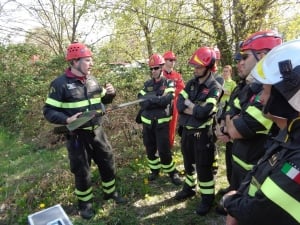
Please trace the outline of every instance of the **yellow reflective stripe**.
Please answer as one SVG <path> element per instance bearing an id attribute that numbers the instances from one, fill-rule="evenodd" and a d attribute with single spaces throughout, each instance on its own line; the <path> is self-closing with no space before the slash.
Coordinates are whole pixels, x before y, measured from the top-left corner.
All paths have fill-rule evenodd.
<path id="1" fill-rule="evenodd" d="M 189 130 L 192 129 L 200 129 L 205 128 L 210 125 L 211 125 L 213 121 L 211 118 L 210 120 L 206 122 L 200 126 L 199 127 L 185 126 L 185 128 Z"/>
<path id="2" fill-rule="evenodd" d="M 141 90 L 139 93 L 144 96 L 146 93 L 144 90 Z"/>
<path id="3" fill-rule="evenodd" d="M 270 132 L 267 130 L 263 131 L 259 131 L 255 133 L 259 134 L 268 134 Z"/>
<path id="4" fill-rule="evenodd" d="M 204 187 L 214 186 L 215 185 L 215 181 L 213 180 L 206 182 L 199 182 L 199 185 L 203 187 Z"/>
<path id="5" fill-rule="evenodd" d="M 172 117 L 172 116 L 168 117 L 158 119 L 158 124 L 160 124 L 171 121 Z"/>
<path id="6" fill-rule="evenodd" d="M 110 194 L 114 192 L 116 188 L 114 185 L 113 187 L 109 189 L 107 188 L 103 188 L 103 192 L 107 194 Z"/>
<path id="7" fill-rule="evenodd" d="M 186 176 L 189 180 L 194 181 L 196 180 L 197 176 L 196 174 L 190 175 L 187 174 Z"/>
<path id="8" fill-rule="evenodd" d="M 103 192 L 106 192 L 104 193 L 109 194 L 115 191 L 115 179 L 112 180 L 108 182 L 104 182 L 102 181 Z"/>
<path id="9" fill-rule="evenodd" d="M 85 191 L 80 191 L 77 189 L 75 189 L 75 194 L 78 195 L 86 195 L 91 193 L 93 188 L 91 187 Z"/>
<path id="10" fill-rule="evenodd" d="M 256 190 L 258 190 L 256 186 L 250 183 L 248 193 L 249 196 L 254 197 L 256 192 L 258 191 Z"/>
<path id="11" fill-rule="evenodd" d="M 62 104 L 64 103 L 61 102 L 56 100 L 49 97 L 46 99 L 46 104 L 48 104 L 54 106 L 58 108 L 62 108 Z"/>
<path id="12" fill-rule="evenodd" d="M 80 191 L 77 189 L 75 189 L 75 193 L 78 199 L 83 201 L 87 201 L 93 198 L 94 197 L 92 191 L 92 187 L 91 187 L 85 191 Z"/>
<path id="13" fill-rule="evenodd" d="M 88 106 L 89 106 L 91 102 L 91 104 L 97 104 L 101 103 L 101 98 L 93 98 L 89 100 L 85 100 L 77 102 L 61 102 L 54 99 L 48 97 L 46 101 L 46 105 L 47 104 L 54 106 L 58 108 L 71 109 L 83 107 Z"/>
<path id="14" fill-rule="evenodd" d="M 146 124 L 151 125 L 151 123 L 152 121 L 142 116 L 141 117 L 141 121 Z"/>
<path id="15" fill-rule="evenodd" d="M 300 207 L 300 202 L 287 193 L 279 186 L 269 177 L 267 177 L 261 187 L 261 190 L 267 198 L 283 209 L 286 213 L 290 214 L 299 224 L 300 222 L 300 215 L 299 211 Z"/>
<path id="16" fill-rule="evenodd" d="M 184 99 L 188 99 L 188 93 L 183 89 L 180 93 L 184 98 Z"/>
<path id="17" fill-rule="evenodd" d="M 206 189 L 200 188 L 200 193 L 205 194 L 214 194 L 215 191 L 214 188 L 210 189 Z"/>
<path id="18" fill-rule="evenodd" d="M 115 179 L 114 179 L 109 182 L 102 182 L 102 186 L 107 187 L 111 186 L 115 184 Z"/>
<path id="19" fill-rule="evenodd" d="M 175 170 L 175 162 L 173 161 L 168 165 L 166 165 L 162 164 L 161 166 L 164 172 L 167 173 L 171 172 Z"/>
<path id="20" fill-rule="evenodd" d="M 185 179 L 185 183 L 190 187 L 194 187 L 196 184 L 195 180 L 194 182 L 193 182 L 188 179 Z"/>
<path id="21" fill-rule="evenodd" d="M 96 126 L 85 127 L 81 129 L 85 130 L 93 130 L 99 127 L 97 124 Z"/>
<path id="22" fill-rule="evenodd" d="M 157 159 L 153 160 L 148 159 L 148 165 L 150 169 L 152 169 L 157 170 L 161 168 L 160 159 L 161 158 L 155 158 Z"/>
<path id="23" fill-rule="evenodd" d="M 105 96 L 107 91 L 105 90 L 107 89 L 103 88 L 101 94 L 100 93 L 101 98 Z"/>
<path id="24" fill-rule="evenodd" d="M 232 155 L 233 159 L 233 161 L 234 161 L 240 166 L 246 170 L 249 171 L 253 168 L 254 165 L 250 164 L 248 164 L 237 157 L 238 156 Z"/>
<path id="25" fill-rule="evenodd" d="M 185 182 L 189 187 L 195 187 L 196 183 L 196 179 L 197 175 L 195 174 L 191 175 L 186 175 Z"/>
<path id="26" fill-rule="evenodd" d="M 266 130 L 269 130 L 271 127 L 273 122 L 269 119 L 267 119 L 267 118 L 263 116 L 262 111 L 257 108 L 254 106 L 249 106 L 246 111 L 249 115 L 257 120 L 260 124 L 264 126 Z"/>
<path id="27" fill-rule="evenodd" d="M 215 98 L 207 98 L 206 101 L 206 103 L 211 103 L 215 105 L 217 104 L 217 99 Z"/>
<path id="28" fill-rule="evenodd" d="M 164 93 L 170 93 L 175 92 L 175 88 L 171 87 L 167 88 L 164 90 Z"/>
<path id="29" fill-rule="evenodd" d="M 214 180 L 210 180 L 212 181 L 204 182 L 199 182 L 200 193 L 205 194 L 214 194 L 215 190 L 214 188 L 215 182 Z M 208 187 L 210 188 L 207 188 Z"/>
<path id="30" fill-rule="evenodd" d="M 95 196 L 91 193 L 92 194 L 83 197 L 79 196 L 77 196 L 78 199 L 82 201 L 88 201 L 94 197 Z"/>
<path id="31" fill-rule="evenodd" d="M 161 167 L 160 163 L 159 165 L 154 165 L 150 164 L 152 165 L 149 164 L 149 168 L 155 170 L 157 170 L 161 168 Z"/>
<path id="32" fill-rule="evenodd" d="M 260 189 L 261 186 L 257 179 L 254 177 L 252 177 L 248 192 L 248 195 L 254 197 L 256 192 Z"/>
<path id="33" fill-rule="evenodd" d="M 172 116 L 169 117 L 161 118 L 160 117 L 157 121 L 159 125 L 160 124 L 171 121 L 172 120 Z M 152 124 L 152 120 L 151 119 L 147 119 L 146 117 L 141 116 L 141 119 L 143 123 L 150 125 Z"/>
<path id="34" fill-rule="evenodd" d="M 161 163 L 160 162 L 160 158 L 157 158 L 153 160 L 148 159 L 148 163 L 153 164 Z"/>
<path id="35" fill-rule="evenodd" d="M 234 102 L 234 106 L 239 109 L 241 109 L 240 103 L 238 98 L 235 98 L 233 104 Z"/>

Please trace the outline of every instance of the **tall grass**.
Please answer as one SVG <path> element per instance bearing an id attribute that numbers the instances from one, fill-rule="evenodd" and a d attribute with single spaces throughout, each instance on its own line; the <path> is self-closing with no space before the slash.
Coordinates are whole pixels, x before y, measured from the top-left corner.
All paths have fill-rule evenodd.
<path id="1" fill-rule="evenodd" d="M 0 225 L 22 225 L 28 224 L 27 219 L 28 215 L 56 204 L 61 204 L 74 225 L 108 225 L 117 224 L 128 225 L 183 224 L 224 225 L 224 217 L 216 215 L 213 211 L 205 217 L 198 216 L 194 212 L 200 199 L 198 195 L 184 202 L 176 202 L 172 197 L 182 188 L 173 185 L 167 174 L 161 174 L 158 180 L 150 183 L 146 179 L 148 171 L 145 155 L 138 129 L 133 135 L 130 142 L 124 140 L 125 135 L 111 135 L 111 140 L 115 152 L 117 164 L 117 190 L 128 199 L 128 204 L 119 206 L 112 201 L 102 201 L 101 181 L 96 166 L 92 165 L 92 178 L 95 197 L 94 204 L 96 216 L 88 221 L 81 219 L 77 212 L 76 205 L 76 199 L 74 195 L 73 177 L 69 170 L 69 164 L 66 149 L 62 146 L 54 150 L 41 149 L 35 150 L 19 141 L 17 136 L 11 135 L 1 128 L 0 133 L 0 155 L 1 159 L 0 172 Z M 224 177 L 223 154 L 220 154 L 221 164 L 217 181 L 217 189 L 226 186 Z M 182 158 L 177 139 L 173 152 L 179 169 L 182 170 Z M 109 134 L 116 129 L 107 128 Z M 120 129 L 121 134 L 126 131 Z"/>

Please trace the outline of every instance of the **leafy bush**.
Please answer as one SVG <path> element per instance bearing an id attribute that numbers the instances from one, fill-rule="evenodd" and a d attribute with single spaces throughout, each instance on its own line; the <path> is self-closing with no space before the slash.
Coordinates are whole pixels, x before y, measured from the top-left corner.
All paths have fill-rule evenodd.
<path id="1" fill-rule="evenodd" d="M 42 114 L 42 109 L 47 95 L 50 82 L 67 68 L 67 64 L 62 56 L 52 56 L 33 46 L 26 44 L 2 46 L 0 46 L 0 84 L 2 88 L 0 95 L 1 100 L 0 111 L 1 117 L 5 119 L 0 120 L 0 126 L 7 128 L 7 130 L 18 133 L 23 141 L 35 144 L 37 148 L 49 147 L 56 143 L 61 139 L 51 133 L 53 126 L 46 121 Z M 114 104 L 135 100 L 138 92 L 149 73 L 145 68 L 127 68 L 120 73 L 114 73 L 110 72 L 110 68 L 99 62 L 95 58 L 94 68 L 93 72 L 102 85 L 109 82 L 113 84 L 117 90 L 117 96 Z M 112 115 L 117 119 L 122 116 L 122 112 L 117 112 Z M 32 56 L 38 56 L 38 61 L 31 60 Z M 138 110 L 135 106 L 134 110 Z"/>

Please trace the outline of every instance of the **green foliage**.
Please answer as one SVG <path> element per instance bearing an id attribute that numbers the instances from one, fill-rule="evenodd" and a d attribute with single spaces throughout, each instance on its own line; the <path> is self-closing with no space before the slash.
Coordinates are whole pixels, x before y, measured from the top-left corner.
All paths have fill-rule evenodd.
<path id="1" fill-rule="evenodd" d="M 280 30 L 281 30 L 285 31 L 283 33 L 284 41 L 287 41 L 292 40 L 296 38 L 300 38 L 300 30 L 299 26 L 300 20 L 300 15 L 299 15 L 292 17 L 292 19 L 291 20 L 287 22 L 284 21 L 283 24 L 280 25 Z"/>
<path id="2" fill-rule="evenodd" d="M 25 44 L 17 44 L 19 45 L 0 46 L 0 68 L 0 84 L 2 88 L 0 95 L 2 102 L 0 106 L 0 112 L 3 119 L 0 121 L 0 125 L 6 127 L 11 131 L 18 132 L 21 136 L 30 140 L 35 137 L 40 130 L 42 125 L 43 117 L 41 113 L 41 108 L 44 102 L 47 92 L 50 80 L 62 72 L 63 61 L 60 57 L 53 58 L 49 60 L 49 54 L 40 50 L 33 46 Z M 37 56 L 38 60 L 33 62 L 32 56 Z"/>
<path id="3" fill-rule="evenodd" d="M 60 203 L 74 225 L 102 225 L 117 224 L 143 225 L 164 224 L 168 225 L 177 224 L 188 224 L 219 225 L 224 224 L 224 217 L 218 216 L 213 212 L 203 218 L 193 213 L 200 200 L 199 196 L 183 202 L 179 202 L 172 199 L 176 191 L 179 191 L 182 187 L 172 185 L 167 174 L 162 174 L 156 181 L 149 183 L 147 179 L 148 170 L 146 155 L 142 142 L 139 126 L 135 127 L 137 132 L 131 133 L 131 142 L 127 141 L 128 135 L 121 135 L 125 132 L 129 133 L 136 124 L 132 120 L 132 112 L 128 111 L 109 115 L 110 122 L 105 127 L 112 144 L 116 158 L 117 168 L 117 190 L 129 200 L 127 205 L 117 205 L 112 201 L 102 201 L 103 194 L 101 186 L 101 178 L 96 166 L 92 163 L 92 180 L 95 199 L 94 198 L 95 217 L 88 221 L 80 218 L 77 211 L 76 199 L 74 195 L 74 184 L 73 176 L 69 170 L 68 156 L 65 148 L 58 148 L 54 150 L 41 149 L 32 151 L 32 146 L 22 143 L 18 137 L 9 133 L 4 129 L 0 127 L 0 155 L 3 160 L 0 167 L 0 200 L 1 204 L 0 219 L 0 224 L 21 225 L 28 225 L 27 216 L 33 213 Z M 224 163 L 223 154 L 220 154 L 220 168 L 217 180 L 217 188 L 225 187 Z M 177 168 L 182 172 L 182 158 L 179 148 L 177 139 L 172 153 L 177 164 Z M 117 122 L 117 118 L 123 116 L 124 123 Z"/>

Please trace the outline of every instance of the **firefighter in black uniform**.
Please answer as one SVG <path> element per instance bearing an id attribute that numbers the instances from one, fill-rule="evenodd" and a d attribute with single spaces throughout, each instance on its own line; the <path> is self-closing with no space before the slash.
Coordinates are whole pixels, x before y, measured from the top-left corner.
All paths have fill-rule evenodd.
<path id="1" fill-rule="evenodd" d="M 285 225 L 300 225 L 300 115 L 300 60 L 299 56 L 300 48 L 300 40 L 293 40 L 285 43 L 278 47 L 273 49 L 263 60 L 259 62 L 252 72 L 254 78 L 263 84 L 263 92 L 259 99 L 264 105 L 264 112 L 265 116 L 271 119 L 277 124 L 280 129 L 278 136 L 272 140 L 272 145 L 266 150 L 266 154 L 259 161 L 243 182 L 239 189 L 227 193 L 223 198 L 223 204 L 229 215 L 227 216 L 226 225 L 264 225 L 268 224 Z"/>
<path id="2" fill-rule="evenodd" d="M 232 154 L 232 171 L 230 179 L 230 189 L 237 189 L 246 175 L 253 167 L 265 152 L 264 147 L 270 135 L 275 135 L 270 133 L 273 126 L 273 122 L 263 116 L 261 112 L 263 107 L 259 99 L 260 92 L 262 91 L 262 85 L 254 81 L 253 77 L 251 75 L 251 71 L 259 60 L 263 58 L 272 48 L 281 44 L 283 39 L 275 32 L 271 30 L 257 32 L 251 35 L 241 44 L 241 51 L 242 57 L 240 62 L 241 66 L 241 71 L 246 78 L 247 83 L 233 102 L 233 106 L 225 116 L 226 125 L 223 130 L 233 139 Z"/>
<path id="3" fill-rule="evenodd" d="M 169 137 L 169 128 L 172 117 L 172 102 L 174 97 L 175 89 L 174 82 L 165 78 L 162 73 L 162 69 L 165 62 L 163 57 L 158 54 L 153 54 L 149 60 L 149 65 L 152 78 L 145 82 L 143 89 L 138 93 L 138 98 L 147 98 L 144 102 L 140 103 L 141 107 L 140 114 L 141 112 L 140 119 L 143 126 L 143 142 L 146 150 L 148 161 L 148 165 L 151 171 L 151 173 L 148 178 L 149 182 L 154 180 L 159 176 L 160 168 L 164 172 L 169 174 L 171 180 L 175 185 L 179 185 L 182 183 L 180 179 L 172 156 Z"/>
<path id="4" fill-rule="evenodd" d="M 51 82 L 49 93 L 43 110 L 45 118 L 50 122 L 56 124 L 68 124 L 75 120 L 84 112 L 94 110 L 103 110 L 103 104 L 111 103 L 115 95 L 115 89 L 110 83 L 104 87 L 100 86 L 95 77 L 89 74 L 93 66 L 92 53 L 83 43 L 73 43 L 68 46 L 67 51 L 66 60 L 70 62 L 70 67 L 60 76 Z M 91 158 L 97 164 L 102 180 L 102 186 L 105 200 L 109 199 L 113 199 L 118 203 L 122 203 L 126 201 L 116 193 L 115 178 L 115 163 L 112 148 L 101 125 L 101 117 L 96 117 L 79 129 L 67 134 L 67 147 L 70 163 L 70 168 L 75 177 L 75 193 L 78 199 L 79 213 L 83 218 L 88 219 L 94 215 L 94 211 L 92 208 L 92 202 L 93 194 L 90 174 Z"/>
<path id="5" fill-rule="evenodd" d="M 240 63 L 241 57 L 241 56 L 240 52 L 236 53 L 234 59 L 236 60 L 239 79 L 240 79 L 230 95 L 229 99 L 225 102 L 223 108 L 218 112 L 217 113 L 216 123 L 217 123 L 215 132 L 218 140 L 225 144 L 226 146 L 225 154 L 226 172 L 228 183 L 230 183 L 230 180 L 232 168 L 232 159 L 231 161 L 232 153 L 232 141 L 229 136 L 228 134 L 224 133 L 225 119 L 225 115 L 231 110 L 233 110 L 232 114 L 235 115 L 239 113 L 240 112 L 240 108 L 235 108 L 234 103 L 238 102 L 238 98 L 239 94 L 246 84 L 246 76 L 242 73 L 241 72 Z M 218 191 L 218 194 L 223 195 L 229 191 L 230 187 L 225 188 Z"/>
<path id="6" fill-rule="evenodd" d="M 212 130 L 213 118 L 217 108 L 217 103 L 222 91 L 220 86 L 215 79 L 212 71 L 215 71 L 215 63 L 216 55 L 214 49 L 207 47 L 202 47 L 196 50 L 189 61 L 189 64 L 194 67 L 194 78 L 188 81 L 185 88 L 181 91 L 178 100 L 177 106 L 179 114 L 179 120 L 181 139 L 181 148 L 183 156 L 186 176 L 182 190 L 176 193 L 175 200 L 182 200 L 194 196 L 198 178 L 198 184 L 201 195 L 201 202 L 195 211 L 200 215 L 204 215 L 208 213 L 214 201 L 215 187 L 212 164 L 214 159 L 214 149 L 215 149 Z"/>

